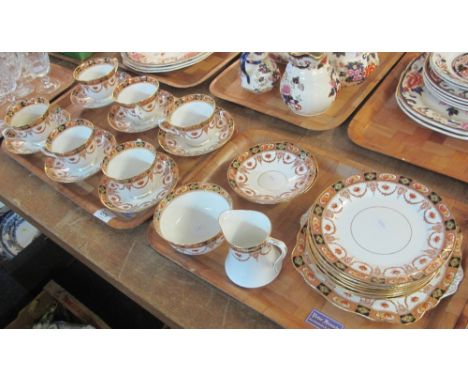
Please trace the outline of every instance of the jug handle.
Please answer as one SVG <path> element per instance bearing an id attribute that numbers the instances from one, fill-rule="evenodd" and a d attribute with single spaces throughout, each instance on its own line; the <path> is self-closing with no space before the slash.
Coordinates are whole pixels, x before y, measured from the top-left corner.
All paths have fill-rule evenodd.
<path id="1" fill-rule="evenodd" d="M 280 252 L 280 254 L 273 264 L 274 269 L 278 274 L 280 270 L 277 268 L 281 265 L 288 252 L 288 249 L 285 243 L 279 240 L 269 237 L 267 240 L 268 243 L 276 247 Z"/>

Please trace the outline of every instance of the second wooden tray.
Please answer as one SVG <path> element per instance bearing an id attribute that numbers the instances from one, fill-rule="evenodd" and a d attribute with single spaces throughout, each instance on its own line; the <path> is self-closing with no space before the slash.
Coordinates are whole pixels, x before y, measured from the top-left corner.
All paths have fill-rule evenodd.
<path id="1" fill-rule="evenodd" d="M 239 197 L 229 186 L 226 175 L 227 168 L 233 158 L 250 147 L 259 143 L 284 141 L 284 135 L 268 130 L 246 130 L 236 136 L 212 157 L 209 160 L 209 165 L 200 164 L 199 170 L 186 179 L 187 183 L 199 181 L 216 183 L 226 189 L 231 195 L 235 209 L 250 209 L 262 211 L 271 218 L 273 229 L 272 236 L 285 242 L 288 247 L 288 254 L 283 264 L 283 268 L 278 278 L 270 284 L 262 288 L 254 289 L 246 289 L 238 287 L 231 282 L 225 274 L 224 263 L 228 249 L 227 242 L 209 254 L 197 256 L 189 256 L 178 253 L 165 241 L 158 236 L 151 223 L 148 229 L 148 239 L 150 244 L 157 252 L 231 296 L 261 313 L 282 326 L 288 328 L 308 328 L 312 326 L 305 321 L 313 309 L 317 309 L 331 318 L 341 323 L 347 328 L 390 328 L 403 326 L 373 322 L 364 318 L 337 308 L 308 286 L 293 267 L 290 255 L 295 245 L 300 219 L 323 189 L 338 180 L 365 170 L 359 164 L 344 158 L 336 158 L 324 151 L 310 148 L 304 140 L 294 142 L 309 150 L 316 156 L 319 168 L 317 181 L 310 191 L 286 203 L 268 206 L 249 202 Z M 468 281 L 464 280 L 457 295 L 459 299 L 449 298 L 443 302 L 450 305 L 445 308 L 438 306 L 410 328 L 434 327 L 438 325 L 453 327 L 466 302 Z M 466 222 L 461 218 L 468 215 L 468 205 L 458 204 L 444 196 L 445 199 L 466 229 Z M 445 315 L 445 309 L 449 309 L 454 315 Z M 464 241 L 464 249 L 468 249 L 468 240 Z"/>
<path id="2" fill-rule="evenodd" d="M 255 94 L 243 89 L 240 84 L 240 65 L 238 60 L 231 65 L 216 78 L 213 81 L 210 85 L 210 91 L 216 96 L 223 99 L 283 120 L 307 129 L 320 131 L 332 129 L 341 125 L 359 106 L 366 97 L 377 85 L 388 72 L 398 61 L 401 57 L 403 53 L 393 53 L 379 52 L 380 64 L 365 82 L 358 86 L 344 87 L 341 89 L 335 101 L 329 109 L 324 113 L 318 116 L 308 117 L 301 116 L 293 113 L 282 100 L 279 93 L 278 84 L 272 91 L 261 94 Z"/>
<path id="3" fill-rule="evenodd" d="M 353 119 L 348 127 L 348 134 L 352 141 L 363 147 L 413 164 L 454 178 L 468 183 L 468 142 L 450 137 L 424 127 L 413 121 L 400 110 L 395 99 L 395 92 L 401 73 L 411 60 L 415 58 L 419 53 L 407 53 Z"/>

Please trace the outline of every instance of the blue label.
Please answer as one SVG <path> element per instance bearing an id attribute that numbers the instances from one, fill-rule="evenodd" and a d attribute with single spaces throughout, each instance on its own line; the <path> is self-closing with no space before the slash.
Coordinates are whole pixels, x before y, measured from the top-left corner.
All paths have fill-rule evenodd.
<path id="1" fill-rule="evenodd" d="M 310 324 L 317 328 L 322 329 L 341 329 L 345 328 L 343 324 L 333 319 L 321 312 L 315 309 L 314 308 L 308 316 L 305 321 Z"/>

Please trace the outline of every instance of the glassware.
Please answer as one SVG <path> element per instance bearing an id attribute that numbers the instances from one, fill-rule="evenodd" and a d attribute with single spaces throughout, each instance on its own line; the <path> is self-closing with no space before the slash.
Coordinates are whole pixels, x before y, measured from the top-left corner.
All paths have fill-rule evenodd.
<path id="1" fill-rule="evenodd" d="M 31 73 L 28 62 L 25 58 L 25 53 L 14 53 L 17 55 L 21 65 L 21 70 L 19 79 L 17 82 L 17 87 L 15 92 L 15 96 L 21 98 L 25 97 L 29 95 L 33 92 L 35 88 L 32 82 L 34 78 Z"/>
<path id="2" fill-rule="evenodd" d="M 59 88 L 60 84 L 58 80 L 50 78 L 48 75 L 50 70 L 50 62 L 48 54 L 44 52 L 29 52 L 25 54 L 25 61 L 28 68 L 33 78 L 40 78 L 40 85 L 38 91 L 41 93 L 49 94 L 53 92 Z"/>
<path id="3" fill-rule="evenodd" d="M 14 97 L 13 94 L 17 87 L 17 81 L 20 76 L 21 72 L 21 63 L 19 57 L 16 53 L 0 53 L 0 105 L 4 104 L 7 101 L 14 101 Z"/>

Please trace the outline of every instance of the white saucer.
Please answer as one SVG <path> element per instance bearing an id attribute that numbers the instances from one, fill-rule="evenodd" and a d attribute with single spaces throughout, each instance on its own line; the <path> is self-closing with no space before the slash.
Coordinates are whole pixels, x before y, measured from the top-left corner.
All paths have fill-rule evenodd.
<path id="1" fill-rule="evenodd" d="M 192 146 L 186 143 L 185 139 L 177 135 L 165 132 L 160 129 L 158 133 L 158 141 L 161 147 L 168 153 L 178 156 L 185 156 L 187 157 L 203 155 L 211 152 L 221 147 L 230 140 L 235 130 L 235 124 L 231 114 L 221 108 L 217 108 L 216 123 L 213 128 L 208 129 L 208 139 L 202 146 Z"/>
<path id="2" fill-rule="evenodd" d="M 18 139 L 12 138 L 5 138 L 5 146 L 8 151 L 15 154 L 24 155 L 33 154 L 39 152 L 43 146 L 45 142 L 45 140 L 41 142 L 32 143 Z M 52 130 L 64 123 L 68 122 L 71 118 L 69 113 L 65 110 L 58 106 L 52 113 L 51 118 Z"/>
<path id="3" fill-rule="evenodd" d="M 79 172 L 73 171 L 66 167 L 66 163 L 62 159 L 49 157 L 45 161 L 44 169 L 47 176 L 53 181 L 61 183 L 71 183 L 83 180 L 95 174 L 100 171 L 101 164 L 105 156 L 116 144 L 115 137 L 109 132 L 102 130 L 98 130 L 95 138 L 96 148 L 102 147 L 103 148 L 93 163 L 85 167 L 79 169 Z"/>

